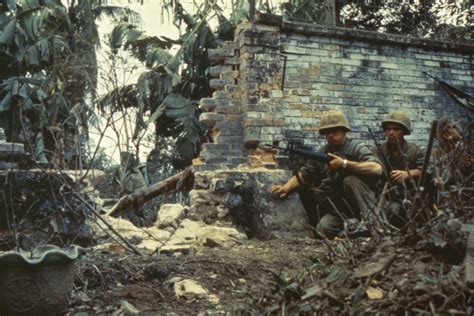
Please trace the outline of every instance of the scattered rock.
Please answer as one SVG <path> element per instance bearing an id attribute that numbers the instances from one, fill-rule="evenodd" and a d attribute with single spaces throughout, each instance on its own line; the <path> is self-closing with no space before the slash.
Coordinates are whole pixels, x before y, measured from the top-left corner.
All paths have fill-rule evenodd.
<path id="1" fill-rule="evenodd" d="M 380 288 L 368 287 L 366 290 L 367 297 L 371 300 L 382 299 L 384 296 L 383 292 Z"/>
<path id="2" fill-rule="evenodd" d="M 157 215 L 157 220 L 155 225 L 160 228 L 170 227 L 177 228 L 180 220 L 184 218 L 186 209 L 183 205 L 179 204 L 163 204 L 160 208 Z"/>
<path id="3" fill-rule="evenodd" d="M 134 240 L 138 239 L 140 242 L 137 247 L 151 251 L 155 251 L 159 247 L 163 246 L 169 238 L 171 234 L 165 230 L 161 230 L 156 227 L 141 228 L 136 226 L 128 220 L 106 216 L 102 217 L 106 220 L 108 224 L 112 226 L 120 235 L 129 240 Z M 114 233 L 104 225 L 99 226 L 94 224 L 92 228 L 96 231 L 97 235 L 103 238 L 109 234 L 114 235 Z M 111 251 L 120 251 L 120 249 L 112 247 Z"/>
<path id="4" fill-rule="evenodd" d="M 380 273 L 385 270 L 392 264 L 395 259 L 397 255 L 396 254 L 392 254 L 390 255 L 386 255 L 382 257 L 376 261 L 371 262 L 357 270 L 356 271 L 354 275 L 357 278 L 371 277 L 372 276 Z"/>
<path id="5" fill-rule="evenodd" d="M 174 277 L 169 282 L 173 284 L 176 297 L 179 298 L 191 299 L 196 298 L 203 298 L 208 296 L 208 291 L 201 286 L 200 284 L 193 280 L 189 279 L 183 279 L 179 277 Z"/>
<path id="6" fill-rule="evenodd" d="M 212 179 L 211 180 L 210 187 L 210 191 L 218 193 L 223 192 L 228 192 L 232 190 L 234 186 L 234 181 L 228 178 L 214 178 Z"/>
<path id="7" fill-rule="evenodd" d="M 220 220 L 221 219 L 225 217 L 226 217 L 229 212 L 229 208 L 225 206 L 221 205 L 218 205 L 217 208 L 217 216 Z"/>
<path id="8" fill-rule="evenodd" d="M 212 247 L 230 247 L 236 244 L 237 240 L 243 240 L 247 239 L 246 235 L 240 232 L 236 229 L 227 227 L 205 226 L 207 227 L 200 228 L 196 235 L 197 243 L 201 245 Z"/>
<path id="9" fill-rule="evenodd" d="M 116 316 L 114 315 L 119 316 L 136 316 L 141 315 L 141 311 L 139 310 L 134 306 L 130 303 L 125 300 L 121 300 L 120 302 L 121 308 L 112 315 Z"/>
<path id="10" fill-rule="evenodd" d="M 214 294 L 210 294 L 208 297 L 208 299 L 211 304 L 218 305 L 220 302 L 220 300 L 218 296 Z"/>
<path id="11" fill-rule="evenodd" d="M 179 225 L 178 229 L 174 233 L 171 238 L 171 240 L 166 244 L 170 245 L 191 244 L 196 240 L 196 234 L 198 230 L 207 225 L 200 221 L 192 221 L 188 219 L 184 219 Z"/>
<path id="12" fill-rule="evenodd" d="M 194 247 L 190 244 L 184 244 L 180 245 L 168 245 L 160 246 L 158 251 L 162 254 L 177 254 L 192 255 L 194 252 Z"/>

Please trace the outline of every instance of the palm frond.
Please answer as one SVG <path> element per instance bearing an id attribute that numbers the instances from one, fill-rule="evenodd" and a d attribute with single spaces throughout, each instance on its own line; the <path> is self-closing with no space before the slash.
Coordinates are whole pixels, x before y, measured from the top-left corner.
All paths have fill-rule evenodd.
<path id="1" fill-rule="evenodd" d="M 129 8 L 125 7 L 109 5 L 104 5 L 95 7 L 95 15 L 99 18 L 105 16 L 113 18 L 116 21 L 123 21 L 138 25 L 142 23 L 141 17 L 139 13 Z"/>
<path id="2" fill-rule="evenodd" d="M 109 92 L 100 98 L 97 102 L 97 106 L 100 111 L 104 112 L 108 109 L 112 111 L 122 110 L 124 108 L 132 107 L 136 107 L 138 103 L 137 98 L 136 84 L 131 84 L 113 90 Z"/>

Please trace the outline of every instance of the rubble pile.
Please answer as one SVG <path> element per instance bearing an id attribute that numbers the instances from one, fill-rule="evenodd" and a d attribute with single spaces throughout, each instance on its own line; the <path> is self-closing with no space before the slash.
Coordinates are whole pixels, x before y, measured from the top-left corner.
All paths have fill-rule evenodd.
<path id="1" fill-rule="evenodd" d="M 308 232 L 306 214 L 296 195 L 289 196 L 287 200 L 276 200 L 271 196 L 270 188 L 273 184 L 282 182 L 290 176 L 290 172 L 283 170 L 254 169 L 249 168 L 241 168 L 233 170 L 220 170 L 209 172 L 195 172 L 194 187 L 190 194 L 190 217 L 209 223 L 225 220 L 233 223 L 250 237 L 256 237 L 262 239 L 268 239 L 280 236 L 286 233 L 296 234 Z"/>
<path id="2" fill-rule="evenodd" d="M 77 183 L 67 174 L 58 170 L 51 169 L 47 166 L 37 165 L 29 154 L 24 152 L 23 144 L 7 143 L 0 138 L 0 250 L 11 250 L 19 247 L 26 250 L 45 244 L 51 244 L 62 246 L 73 244 L 84 245 L 89 245 L 93 243 L 92 231 L 86 223 L 87 218 L 91 216 L 90 209 L 94 207 L 94 203 L 81 192 L 83 185 Z"/>

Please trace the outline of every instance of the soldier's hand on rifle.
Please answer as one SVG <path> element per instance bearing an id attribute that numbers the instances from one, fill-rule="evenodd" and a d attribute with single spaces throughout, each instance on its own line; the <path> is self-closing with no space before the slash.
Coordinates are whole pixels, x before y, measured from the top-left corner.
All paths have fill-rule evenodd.
<path id="1" fill-rule="evenodd" d="M 344 163 L 344 159 L 336 155 L 329 153 L 328 154 L 329 156 L 333 158 L 329 163 L 328 162 L 327 169 L 330 171 L 337 171 L 342 168 Z"/>
<path id="2" fill-rule="evenodd" d="M 285 188 L 285 185 L 273 185 L 271 188 L 271 193 L 277 198 L 283 199 L 287 197 L 290 192 Z"/>
<path id="3" fill-rule="evenodd" d="M 409 178 L 409 176 L 408 172 L 400 170 L 393 170 L 390 174 L 390 181 L 400 183 L 405 180 Z"/>

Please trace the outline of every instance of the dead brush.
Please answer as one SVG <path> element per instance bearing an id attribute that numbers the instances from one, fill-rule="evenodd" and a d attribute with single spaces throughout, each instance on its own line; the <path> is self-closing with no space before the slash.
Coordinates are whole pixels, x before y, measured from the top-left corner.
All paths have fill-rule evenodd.
<path id="1" fill-rule="evenodd" d="M 472 308 L 472 292 L 463 282 L 464 268 L 461 264 L 465 256 L 466 232 L 472 219 L 474 197 L 472 165 L 469 170 L 459 163 L 462 156 L 472 153 L 471 139 L 467 136 L 450 155 L 440 150 L 443 143 L 434 144 L 430 165 L 426 168 L 432 176 L 425 182 L 435 184 L 420 186 L 412 178 L 409 185 L 403 186 L 403 205 L 407 210 L 406 223 L 398 228 L 388 222 L 384 208 L 389 203 L 388 194 L 390 188 L 386 187 L 373 208 L 358 221 L 352 223 L 346 218 L 347 226 L 356 232 L 361 229 L 369 231 L 371 238 L 353 238 L 346 228 L 343 235 L 335 240 L 322 239 L 321 246 L 327 250 L 325 255 L 318 258 L 310 267 L 306 267 L 302 278 L 288 282 L 277 282 L 277 289 L 266 295 L 267 301 L 272 303 L 248 306 L 247 311 L 286 314 L 339 314 L 346 315 L 369 314 L 393 314 L 400 315 L 423 314 L 464 314 Z"/>

